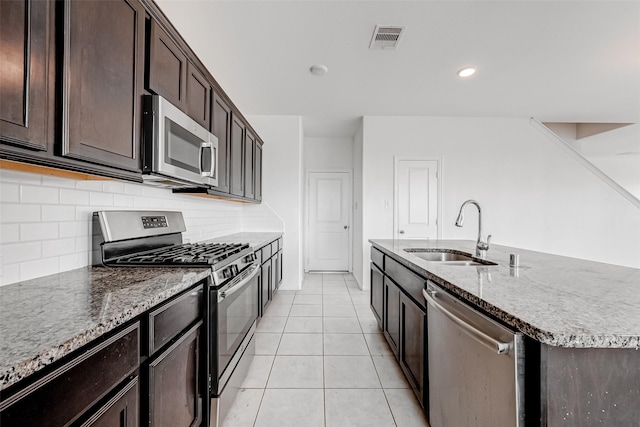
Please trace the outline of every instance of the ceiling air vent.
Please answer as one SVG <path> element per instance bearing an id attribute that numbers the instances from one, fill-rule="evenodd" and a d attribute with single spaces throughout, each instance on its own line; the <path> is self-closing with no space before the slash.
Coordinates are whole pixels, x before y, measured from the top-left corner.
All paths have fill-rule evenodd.
<path id="1" fill-rule="evenodd" d="M 385 49 L 395 49 L 397 46 L 406 27 L 402 26 L 376 25 L 369 48 L 374 49 L 378 48 Z"/>

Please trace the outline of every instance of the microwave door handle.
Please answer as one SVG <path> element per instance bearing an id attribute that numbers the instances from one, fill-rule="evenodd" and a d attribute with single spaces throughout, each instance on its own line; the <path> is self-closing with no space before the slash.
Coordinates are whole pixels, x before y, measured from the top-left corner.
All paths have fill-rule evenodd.
<path id="1" fill-rule="evenodd" d="M 217 169 L 216 171 L 217 163 L 217 148 L 215 145 L 214 147 L 212 143 L 208 143 L 211 145 L 211 165 L 210 169 L 209 174 L 208 176 L 214 178 L 214 180 L 217 175 Z"/>
<path id="2" fill-rule="evenodd" d="M 205 148 L 210 148 L 213 152 L 213 147 L 211 142 L 202 142 L 200 147 L 199 162 L 200 174 L 204 177 L 208 177 L 212 176 L 212 172 L 213 166 L 211 167 L 209 171 L 204 171 L 202 162 L 203 158 L 203 152 Z M 213 158 L 212 156 L 212 164 L 214 163 Z"/>

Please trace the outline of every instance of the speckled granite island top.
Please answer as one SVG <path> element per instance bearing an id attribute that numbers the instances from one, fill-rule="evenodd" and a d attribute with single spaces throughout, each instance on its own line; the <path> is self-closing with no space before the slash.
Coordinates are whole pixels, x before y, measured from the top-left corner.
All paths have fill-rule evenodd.
<path id="1" fill-rule="evenodd" d="M 475 241 L 442 240 L 369 240 L 373 245 L 406 266 L 423 276 L 437 283 L 527 335 L 543 343 L 555 346 L 587 348 L 640 348 L 640 269 L 629 268 L 492 244 L 485 259 L 498 263 L 498 266 L 455 266 L 426 261 L 404 250 L 408 248 L 445 248 L 463 251 L 473 255 L 475 251 Z M 518 253 L 520 257 L 520 268 L 510 268 L 509 263 L 509 253 Z"/>
<path id="2" fill-rule="evenodd" d="M 132 268 L 86 267 L 67 272 L 0 287 L 0 390 L 4 389 L 123 324 L 167 299 L 190 287 L 210 275 L 210 270 L 202 268 Z"/>

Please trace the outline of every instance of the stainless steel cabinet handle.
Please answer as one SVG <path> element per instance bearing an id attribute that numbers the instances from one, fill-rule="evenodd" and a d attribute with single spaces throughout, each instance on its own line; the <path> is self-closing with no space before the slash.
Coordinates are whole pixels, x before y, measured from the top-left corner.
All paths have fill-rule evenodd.
<path id="1" fill-rule="evenodd" d="M 240 279 L 241 281 L 231 286 L 224 291 L 220 292 L 218 298 L 218 302 L 222 302 L 225 298 L 231 295 L 239 290 L 248 282 L 260 271 L 260 267 L 256 264 L 248 268 L 254 269 L 249 273 Z"/>
<path id="2" fill-rule="evenodd" d="M 423 294 L 426 300 L 433 308 L 437 310 L 459 327 L 464 332 L 481 344 L 498 354 L 508 354 L 512 346 L 512 343 L 504 343 L 488 335 L 484 332 L 474 327 L 458 317 L 436 301 L 436 297 L 438 292 L 432 289 L 423 289 Z"/>

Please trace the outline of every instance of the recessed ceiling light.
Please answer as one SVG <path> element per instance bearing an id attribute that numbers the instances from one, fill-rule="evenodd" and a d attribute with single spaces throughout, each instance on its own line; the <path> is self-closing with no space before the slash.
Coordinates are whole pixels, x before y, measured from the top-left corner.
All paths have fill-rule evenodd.
<path id="1" fill-rule="evenodd" d="M 476 70 L 475 68 L 471 67 L 465 67 L 457 71 L 457 75 L 462 78 L 466 78 L 471 76 L 475 74 Z"/>
<path id="2" fill-rule="evenodd" d="M 312 65 L 309 70 L 311 74 L 319 76 L 325 75 L 328 71 L 328 67 L 324 65 L 318 64 L 316 65 Z"/>

